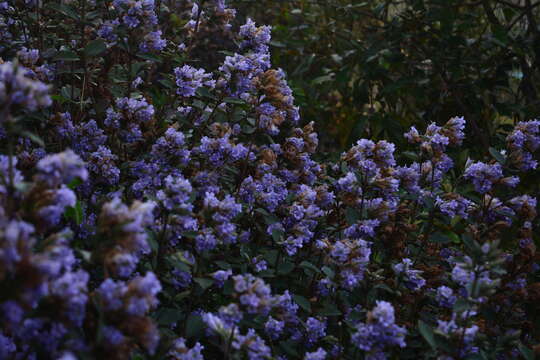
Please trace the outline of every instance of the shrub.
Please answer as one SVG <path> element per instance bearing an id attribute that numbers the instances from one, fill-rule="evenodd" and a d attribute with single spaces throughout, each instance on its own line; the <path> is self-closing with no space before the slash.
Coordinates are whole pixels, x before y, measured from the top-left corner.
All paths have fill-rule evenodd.
<path id="1" fill-rule="evenodd" d="M 540 121 L 521 122 L 490 150 L 491 157 L 470 159 L 457 150 L 464 141 L 465 118 L 453 117 L 443 125 L 430 124 L 423 132 L 413 127 L 404 135 L 408 145 L 399 148 L 385 140 L 361 139 L 334 161 L 317 154 L 318 138 L 313 123 L 302 124 L 285 72 L 271 67 L 269 47 L 271 29 L 249 20 L 238 27 L 234 10 L 220 0 L 182 3 L 145 0 L 47 2 L 20 1 L 0 3 L 2 35 L 0 74 L 0 277 L 0 358 L 215 359 L 256 359 L 507 358 L 523 356 L 532 360 L 538 339 L 539 268 L 534 235 L 537 225 L 534 180 L 540 136 Z"/>

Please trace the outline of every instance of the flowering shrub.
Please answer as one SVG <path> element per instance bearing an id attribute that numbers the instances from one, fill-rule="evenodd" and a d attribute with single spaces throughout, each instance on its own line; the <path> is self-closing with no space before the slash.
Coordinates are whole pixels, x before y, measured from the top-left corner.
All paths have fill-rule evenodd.
<path id="1" fill-rule="evenodd" d="M 284 72 L 271 66 L 269 48 L 271 29 L 248 20 L 242 26 L 224 0 L 192 2 L 137 0 L 51 2 L 17 1 L 0 2 L 1 60 L 0 69 L 0 286 L 0 359 L 290 359 L 370 359 L 401 358 L 480 359 L 533 358 L 537 344 L 540 291 L 538 257 L 535 245 L 537 187 L 531 190 L 540 138 L 540 121 L 519 122 L 489 158 L 464 159 L 455 152 L 465 136 L 465 119 L 456 116 L 443 125 L 430 124 L 424 132 L 413 128 L 404 135 L 411 147 L 399 150 L 386 140 L 361 139 L 336 161 L 317 153 L 318 139 L 313 124 L 302 124 Z"/>

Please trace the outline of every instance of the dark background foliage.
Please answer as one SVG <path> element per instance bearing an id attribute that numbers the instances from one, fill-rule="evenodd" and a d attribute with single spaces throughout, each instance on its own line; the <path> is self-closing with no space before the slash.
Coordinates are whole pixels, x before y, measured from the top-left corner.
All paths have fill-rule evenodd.
<path id="1" fill-rule="evenodd" d="M 316 121 L 325 151 L 342 150 L 360 137 L 387 138 L 401 144 L 403 130 L 411 126 L 434 122 L 441 123 L 456 115 L 463 115 L 471 124 L 469 131 L 471 145 L 482 152 L 488 149 L 491 136 L 503 125 L 532 118 L 539 113 L 538 84 L 540 77 L 540 33 L 539 22 L 540 2 L 531 0 L 369 0 L 365 1 L 335 0 L 315 1 L 311 0 L 262 1 L 234 0 L 233 4 L 243 15 L 273 26 L 273 63 L 286 71 L 306 121 Z"/>

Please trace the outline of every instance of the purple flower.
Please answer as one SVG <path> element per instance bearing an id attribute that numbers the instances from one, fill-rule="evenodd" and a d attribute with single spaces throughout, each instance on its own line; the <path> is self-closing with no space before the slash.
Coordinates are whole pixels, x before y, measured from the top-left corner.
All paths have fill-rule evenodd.
<path id="1" fill-rule="evenodd" d="M 183 289 L 189 287 L 192 282 L 192 277 L 191 273 L 187 271 L 183 271 L 178 269 L 174 269 L 172 272 L 172 277 L 171 281 L 175 287 L 179 289 Z"/>
<path id="2" fill-rule="evenodd" d="M 282 334 L 285 327 L 285 323 L 286 322 L 277 320 L 270 316 L 266 322 L 265 325 L 265 332 L 274 340 L 278 339 L 281 335 Z"/>
<path id="3" fill-rule="evenodd" d="M 120 169 L 115 165 L 115 161 L 119 158 L 112 153 L 110 149 L 104 146 L 100 145 L 97 150 L 89 155 L 88 162 L 88 169 L 93 173 L 94 177 L 99 179 L 99 181 L 109 185 L 114 185 L 118 183 L 120 178 Z"/>
<path id="4" fill-rule="evenodd" d="M 396 274 L 402 277 L 405 285 L 409 289 L 414 291 L 418 290 L 424 286 L 426 282 L 421 276 L 420 278 L 421 271 L 411 269 L 412 263 L 410 259 L 406 258 L 402 260 L 402 262 L 394 265 L 393 269 Z"/>
<path id="5" fill-rule="evenodd" d="M 164 49 L 167 45 L 167 41 L 161 38 L 162 31 L 158 31 L 150 32 L 144 36 L 142 44 L 140 42 L 139 48 L 142 52 L 146 53 L 151 52 L 158 52 Z"/>
<path id="6" fill-rule="evenodd" d="M 221 288 L 224 284 L 226 280 L 228 280 L 229 277 L 232 276 L 232 271 L 230 270 L 218 270 L 212 274 L 213 279 L 216 281 L 216 285 Z"/>
<path id="7" fill-rule="evenodd" d="M 308 343 L 313 344 L 319 339 L 326 335 L 326 320 L 321 320 L 311 317 L 309 317 L 306 322 L 306 331 Z"/>
<path id="8" fill-rule="evenodd" d="M 196 248 L 199 253 L 212 250 L 216 247 L 218 242 L 217 238 L 213 235 L 210 229 L 205 229 L 201 234 L 197 235 L 196 240 L 195 238 L 196 244 Z"/>
<path id="9" fill-rule="evenodd" d="M 52 282 L 50 286 L 50 291 L 51 295 L 62 299 L 63 305 L 62 309 L 66 312 L 66 317 L 77 326 L 81 326 L 85 317 L 87 298 L 87 284 L 90 276 L 84 271 L 80 270 L 75 272 L 68 272 Z"/>
<path id="10" fill-rule="evenodd" d="M 40 55 L 38 49 L 27 49 L 26 47 L 22 47 L 17 53 L 17 55 L 21 62 L 28 66 L 32 66 L 32 65 L 36 64 L 39 59 Z"/>
<path id="11" fill-rule="evenodd" d="M 128 291 L 126 295 L 125 309 L 127 313 L 136 316 L 142 316 L 159 304 L 156 296 L 161 290 L 161 284 L 153 272 L 148 272 L 144 277 L 139 276 L 130 281 L 128 285 Z"/>
<path id="12" fill-rule="evenodd" d="M 215 80 L 212 80 L 212 74 L 206 73 L 204 69 L 197 69 L 189 65 L 184 65 L 184 66 L 175 68 L 174 71 L 176 77 L 177 93 L 181 96 L 186 97 L 190 97 L 194 96 L 196 92 L 200 87 L 205 86 L 212 88 L 215 86 Z"/>
<path id="13" fill-rule="evenodd" d="M 241 45 L 241 48 L 245 48 L 249 47 L 254 49 L 256 52 L 260 52 L 267 51 L 266 45 L 270 42 L 271 38 L 271 26 L 265 26 L 257 27 L 255 23 L 248 17 L 246 24 L 242 25 L 240 28 L 239 34 L 244 40 Z"/>
<path id="14" fill-rule="evenodd" d="M 106 40 L 111 43 L 115 42 L 117 40 L 117 36 L 115 33 L 116 29 L 120 23 L 118 19 L 113 19 L 115 20 L 108 20 L 104 22 L 103 23 L 99 28 L 97 32 L 98 36 Z"/>
<path id="15" fill-rule="evenodd" d="M 250 176 L 243 181 L 240 188 L 240 195 L 245 202 L 252 204 L 256 201 L 266 208 L 268 211 L 273 212 L 286 198 L 288 193 L 284 182 L 275 176 L 266 172 L 260 180 L 255 180 Z"/>
<path id="16" fill-rule="evenodd" d="M 186 340 L 183 338 L 177 338 L 173 343 L 167 355 L 174 360 L 205 360 L 201 352 L 205 348 L 201 344 L 197 342 L 191 349 L 186 344 Z"/>
<path id="17" fill-rule="evenodd" d="M 146 227 L 151 225 L 154 219 L 153 214 L 155 203 L 149 202 L 144 203 L 136 201 L 129 207 L 121 202 L 119 198 L 114 198 L 112 201 L 104 204 L 101 211 L 98 222 L 98 229 L 103 235 L 108 237 L 112 244 L 105 252 L 104 256 L 105 264 L 112 273 L 118 276 L 125 277 L 129 276 L 135 269 L 141 255 L 149 253 L 150 249 L 147 240 Z"/>
<path id="18" fill-rule="evenodd" d="M 65 152 L 47 156 L 39 161 L 37 165 L 38 174 L 36 176 L 36 180 L 46 183 L 50 186 L 57 186 L 61 184 L 68 184 L 76 178 L 86 181 L 88 177 L 88 173 L 82 160 L 71 150 L 63 151 Z"/>
<path id="19" fill-rule="evenodd" d="M 111 326 L 104 326 L 102 329 L 103 333 L 103 337 L 104 341 L 113 346 L 117 346 L 121 345 L 125 340 L 126 342 L 126 338 L 122 333 L 122 332 L 115 328 Z"/>
<path id="20" fill-rule="evenodd" d="M 444 214 L 450 217 L 460 216 L 465 219 L 468 217 L 468 213 L 469 209 L 473 204 L 472 202 L 462 197 L 463 196 L 456 195 L 451 198 L 444 200 L 438 197 L 436 199 L 435 205 L 439 207 L 440 211 Z"/>
<path id="21" fill-rule="evenodd" d="M 0 103 L 4 106 L 17 105 L 29 111 L 34 111 L 40 108 L 51 106 L 52 101 L 49 95 L 49 87 L 40 81 L 34 80 L 30 77 L 27 69 L 22 66 L 9 62 L 0 63 Z"/>
<path id="22" fill-rule="evenodd" d="M 406 330 L 398 326 L 394 323 L 394 308 L 390 303 L 383 301 L 377 301 L 377 305 L 370 313 L 367 323 L 360 323 L 356 326 L 356 330 L 351 339 L 354 345 L 360 349 L 367 352 L 382 353 L 388 347 L 398 346 L 402 348 L 406 346 L 405 341 Z"/>
<path id="23" fill-rule="evenodd" d="M 267 346 L 263 339 L 258 336 L 254 329 L 249 329 L 246 335 L 237 334 L 237 335 L 233 337 L 232 346 L 234 349 L 243 351 L 246 353 L 249 360 L 264 360 L 270 358 L 272 355 L 270 347 Z"/>
<path id="24" fill-rule="evenodd" d="M 443 307 L 452 308 L 457 299 L 452 289 L 446 286 L 441 286 L 437 289 L 436 296 L 436 300 L 439 304 L 439 305 Z"/>
<path id="25" fill-rule="evenodd" d="M 6 359 L 10 358 L 12 354 L 16 351 L 17 348 L 15 344 L 12 339 L 6 336 L 1 332 L 0 333 L 0 358 L 5 359 Z"/>
<path id="26" fill-rule="evenodd" d="M 468 179 L 471 179 L 474 185 L 476 191 L 481 193 L 485 193 L 491 190 L 494 184 L 503 178 L 503 174 L 501 165 L 497 163 L 493 164 L 487 164 L 480 162 L 472 162 L 467 165 L 463 176 Z"/>
<path id="27" fill-rule="evenodd" d="M 318 348 L 317 351 L 308 353 L 305 354 L 304 360 L 325 360 L 326 358 L 327 353 L 324 349 L 320 348 Z"/>
<path id="28" fill-rule="evenodd" d="M 149 27 L 157 24 L 157 17 L 155 13 L 153 0 L 114 0 L 113 5 L 116 11 L 118 11 L 125 25 L 132 29 L 137 28 L 141 24 Z"/>

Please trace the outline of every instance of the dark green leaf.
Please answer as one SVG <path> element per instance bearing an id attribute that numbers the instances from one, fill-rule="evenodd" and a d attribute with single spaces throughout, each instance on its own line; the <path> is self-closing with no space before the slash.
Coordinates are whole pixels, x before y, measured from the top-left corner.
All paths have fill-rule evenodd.
<path id="1" fill-rule="evenodd" d="M 245 104 L 245 101 L 241 99 L 229 97 L 223 99 L 223 102 L 228 103 L 241 105 Z"/>
<path id="2" fill-rule="evenodd" d="M 67 62 L 76 61 L 80 60 L 79 56 L 74 52 L 72 51 L 62 50 L 64 51 L 59 51 L 54 58 L 55 61 L 63 61 Z"/>
<path id="3" fill-rule="evenodd" d="M 360 219 L 360 215 L 358 211 L 355 209 L 351 207 L 347 207 L 345 216 L 348 224 L 350 225 L 354 224 Z"/>
<path id="4" fill-rule="evenodd" d="M 506 157 L 497 150 L 492 147 L 489 148 L 489 153 L 502 165 L 504 165 L 506 162 Z"/>
<path id="5" fill-rule="evenodd" d="M 533 360 L 536 358 L 533 350 L 530 349 L 521 343 L 518 346 L 519 350 L 526 360 Z"/>
<path id="6" fill-rule="evenodd" d="M 202 278 L 198 277 L 200 278 L 194 278 L 194 281 L 204 290 L 208 289 L 209 287 L 213 285 L 214 281 L 212 279 Z"/>
<path id="7" fill-rule="evenodd" d="M 278 274 L 283 275 L 289 274 L 295 267 L 295 264 L 292 262 L 288 261 L 284 261 L 279 264 L 277 271 Z"/>
<path id="8" fill-rule="evenodd" d="M 101 40 L 102 39 L 98 39 L 96 40 L 90 41 L 87 45 L 84 50 L 86 56 L 90 56 L 90 57 L 99 55 L 108 49 L 107 48 L 105 41 Z"/>
<path id="9" fill-rule="evenodd" d="M 72 206 L 67 207 L 64 213 L 64 215 L 67 219 L 71 219 L 72 220 L 78 225 L 82 224 L 83 218 L 83 212 L 81 204 L 78 200 L 74 207 L 70 207 Z"/>
<path id="10" fill-rule="evenodd" d="M 429 239 L 432 242 L 443 244 L 445 244 L 451 242 L 451 241 L 450 237 L 440 232 L 436 232 L 430 235 Z"/>
<path id="11" fill-rule="evenodd" d="M 330 279 L 333 279 L 335 275 L 335 273 L 331 268 L 327 266 L 323 266 L 322 269 L 323 273 Z"/>
<path id="12" fill-rule="evenodd" d="M 22 135 L 25 137 L 26 137 L 32 141 L 36 144 L 42 147 L 45 146 L 45 145 L 42 139 L 37 135 L 31 132 L 27 131 L 24 131 L 20 134 Z"/>
<path id="13" fill-rule="evenodd" d="M 60 13 L 73 19 L 78 21 L 80 19 L 79 15 L 75 9 L 68 5 L 59 3 L 50 2 L 46 4 L 46 7 L 55 10 Z"/>
<path id="14" fill-rule="evenodd" d="M 165 326 L 173 324 L 183 319 L 185 317 L 184 316 L 181 310 L 172 308 L 160 308 L 156 313 L 156 318 L 158 323 Z"/>
<path id="15" fill-rule="evenodd" d="M 435 349 L 436 351 L 437 346 L 432 328 L 421 320 L 418 320 L 418 327 L 419 331 L 424 338 L 434 351 Z"/>
<path id="16" fill-rule="evenodd" d="M 294 300 L 300 307 L 306 311 L 306 312 L 311 313 L 311 305 L 308 299 L 300 295 L 295 295 L 297 294 L 293 295 L 292 296 Z"/>
<path id="17" fill-rule="evenodd" d="M 299 265 L 299 266 L 317 273 L 321 273 L 321 270 L 319 269 L 313 264 L 307 261 L 302 261 Z"/>
<path id="18" fill-rule="evenodd" d="M 186 336 L 189 338 L 195 337 L 201 335 L 203 332 L 204 326 L 205 326 L 203 321 L 202 320 L 201 316 L 195 314 L 191 314 L 188 318 L 186 324 Z"/>
<path id="19" fill-rule="evenodd" d="M 332 303 L 327 303 L 318 313 L 318 315 L 323 316 L 338 316 L 342 315 L 342 313 L 336 305 Z"/>

